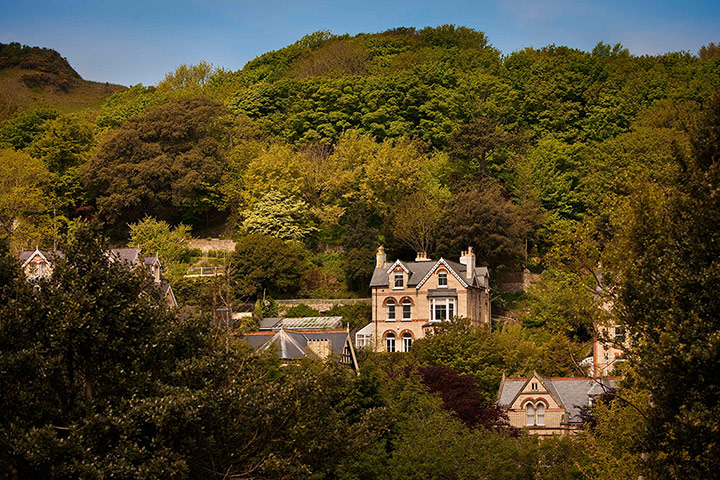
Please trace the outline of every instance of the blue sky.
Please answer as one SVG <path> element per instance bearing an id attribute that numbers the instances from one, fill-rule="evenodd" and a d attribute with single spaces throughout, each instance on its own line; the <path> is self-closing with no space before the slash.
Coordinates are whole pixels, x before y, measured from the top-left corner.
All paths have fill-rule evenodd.
<path id="1" fill-rule="evenodd" d="M 621 43 L 635 55 L 682 51 L 696 53 L 699 47 L 710 42 L 720 43 L 720 2 L 705 0 L 669 1 L 561 0 L 458 1 L 396 0 L 334 1 L 326 0 L 224 0 L 110 1 L 96 0 L 32 1 L 0 0 L 0 43 L 15 41 L 34 46 L 45 46 L 58 50 L 84 78 L 127 85 L 156 83 L 181 63 L 195 63 L 204 60 L 226 68 L 237 69 L 260 54 L 292 43 L 307 33 L 328 29 L 337 34 L 381 31 L 400 26 L 424 27 L 449 23 L 466 26 L 485 32 L 493 46 L 507 53 L 529 46 L 539 47 L 554 44 L 589 50 L 598 42 Z"/>

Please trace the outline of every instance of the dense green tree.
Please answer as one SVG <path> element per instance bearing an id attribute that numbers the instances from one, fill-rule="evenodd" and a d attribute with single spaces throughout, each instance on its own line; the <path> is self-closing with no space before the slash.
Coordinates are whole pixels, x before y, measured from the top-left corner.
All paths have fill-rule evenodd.
<path id="1" fill-rule="evenodd" d="M 185 98 L 153 109 L 141 117 L 132 118 L 106 135 L 83 172 L 84 179 L 104 219 L 116 226 L 151 215 L 164 220 L 182 220 L 199 223 L 205 215 L 221 206 L 220 194 L 215 187 L 220 178 L 223 153 L 220 138 L 223 127 L 217 122 L 223 107 L 212 101 L 201 98 Z"/>
<path id="2" fill-rule="evenodd" d="M 0 236 L 7 237 L 19 228 L 24 228 L 23 224 L 33 223 L 32 217 L 38 215 L 46 210 L 42 188 L 49 174 L 42 162 L 22 152 L 17 152 L 11 149 L 0 149 Z"/>
<path id="3" fill-rule="evenodd" d="M 304 201 L 288 196 L 276 191 L 270 191 L 255 203 L 247 213 L 243 225 L 249 233 L 254 233 L 271 236 L 285 240 L 291 240 L 300 241 L 317 230 L 310 218 L 310 213 L 307 205 Z"/>
<path id="4" fill-rule="evenodd" d="M 720 186 L 720 94 L 707 103 L 704 112 L 693 130 L 691 156 L 678 155 L 681 169 L 672 185 L 648 185 L 634 198 L 628 228 L 619 247 L 616 266 L 622 271 L 620 298 L 626 324 L 632 339 L 632 352 L 640 382 L 652 393 L 652 403 L 648 409 L 647 434 L 643 446 L 650 455 L 648 475 L 653 478 L 708 478 L 716 475 L 713 459 L 718 456 L 718 392 L 720 381 L 715 366 L 720 361 L 718 335 L 720 312 L 719 270 L 720 240 L 717 227 L 720 221 L 720 205 L 717 193 Z M 667 276 L 668 289 L 657 289 L 657 279 L 660 274 Z"/>
<path id="5" fill-rule="evenodd" d="M 130 238 L 129 245 L 140 248 L 145 256 L 158 255 L 162 264 L 171 265 L 188 261 L 189 254 L 188 243 L 190 239 L 189 228 L 182 224 L 173 228 L 166 222 L 157 220 L 151 217 L 147 217 L 136 223 L 129 225 L 130 231 Z"/>
<path id="6" fill-rule="evenodd" d="M 158 89 L 193 91 L 198 92 L 205 86 L 214 72 L 213 65 L 203 61 L 195 65 L 191 65 L 183 64 L 177 67 L 174 71 L 166 74 L 165 79 L 158 84 Z"/>
<path id="7" fill-rule="evenodd" d="M 382 446 L 377 440 L 385 429 L 385 416 L 363 409 L 374 405 L 353 392 L 370 392 L 352 372 L 342 365 L 305 363 L 293 369 L 281 368 L 275 355 L 256 356 L 243 343 L 223 342 L 217 346 L 205 320 L 175 314 L 166 309 L 160 294 L 145 273 L 122 263 L 107 261 L 105 244 L 88 228 L 82 226 L 49 280 L 40 281 L 35 289 L 23 279 L 5 255 L 0 260 L 0 318 L 0 384 L 4 393 L 0 398 L 0 465 L 7 478 L 155 478 L 159 477 L 196 478 L 251 475 L 255 478 L 335 478 L 347 471 L 365 471 L 373 458 L 358 462 L 353 454 Z M 26 328 L 30 319 L 36 328 Z"/>
<path id="8" fill-rule="evenodd" d="M 508 268 L 519 265 L 523 259 L 525 243 L 530 226 L 515 204 L 504 196 L 501 186 L 493 180 L 488 180 L 456 195 L 451 200 L 441 231 L 437 249 L 439 254 L 451 258 L 457 257 L 460 251 L 466 250 L 471 245 L 476 253 L 478 265 L 485 265 L 491 268 Z"/>
<path id="9" fill-rule="evenodd" d="M 49 121 L 45 124 L 44 133 L 30 147 L 28 151 L 34 157 L 42 159 L 49 171 L 58 174 L 63 174 L 68 168 L 77 167 L 87 160 L 88 153 L 94 144 L 94 126 L 88 121 L 76 115 L 65 115 Z"/>
<path id="10" fill-rule="evenodd" d="M 436 328 L 436 332 L 430 336 L 415 342 L 410 354 L 420 365 L 449 367 L 461 374 L 472 374 L 477 378 L 478 386 L 485 397 L 492 400 L 496 397 L 502 375 L 513 376 L 529 375 L 535 370 L 542 375 L 553 376 L 572 376 L 577 374 L 575 363 L 578 359 L 584 358 L 587 349 L 585 345 L 572 342 L 563 335 L 552 335 L 534 332 L 517 326 L 513 326 L 493 331 L 488 327 L 473 327 L 468 320 L 460 319 Z"/>
<path id="11" fill-rule="evenodd" d="M 277 238 L 259 234 L 250 234 L 240 239 L 231 258 L 233 268 L 231 273 L 239 295 L 255 297 L 262 297 L 264 293 L 275 296 L 297 291 L 299 287 L 298 282 L 303 273 L 309 266 L 304 248 L 296 242 L 287 242 Z"/>
<path id="12" fill-rule="evenodd" d="M 47 122 L 55 119 L 59 116 L 58 112 L 53 109 L 44 107 L 22 113 L 0 124 L 0 147 L 5 148 L 12 148 L 16 150 L 21 150 L 29 146 L 43 135 Z"/>
<path id="13" fill-rule="evenodd" d="M 313 308 L 306 304 L 301 303 L 287 309 L 284 314 L 284 317 L 312 317 L 321 316 L 318 310 Z"/>

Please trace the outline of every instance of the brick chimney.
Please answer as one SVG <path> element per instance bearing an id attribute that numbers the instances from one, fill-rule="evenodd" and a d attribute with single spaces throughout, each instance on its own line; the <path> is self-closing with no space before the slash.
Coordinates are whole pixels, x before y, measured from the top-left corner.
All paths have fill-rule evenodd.
<path id="1" fill-rule="evenodd" d="M 386 261 L 386 255 L 384 250 L 384 246 L 380 245 L 382 246 L 379 246 L 376 255 L 376 267 L 374 268 L 382 268 L 383 266 Z"/>
<path id="2" fill-rule="evenodd" d="M 461 264 L 466 266 L 466 278 L 468 281 L 472 281 L 474 274 L 475 267 L 476 263 L 476 258 L 472 246 L 469 246 L 467 251 L 463 251 L 461 254 L 460 261 Z"/>

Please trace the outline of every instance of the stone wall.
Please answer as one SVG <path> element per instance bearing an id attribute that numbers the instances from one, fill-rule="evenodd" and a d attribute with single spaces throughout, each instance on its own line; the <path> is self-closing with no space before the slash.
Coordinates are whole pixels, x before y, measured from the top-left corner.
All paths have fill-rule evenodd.
<path id="1" fill-rule="evenodd" d="M 353 298 L 351 299 L 292 299 L 276 300 L 280 307 L 280 312 L 281 314 L 289 308 L 302 304 L 307 305 L 321 312 L 325 312 L 331 309 L 334 305 L 371 304 L 371 298 Z"/>
<path id="2" fill-rule="evenodd" d="M 524 271 L 518 272 L 505 272 L 494 274 L 496 288 L 505 293 L 515 293 L 523 291 L 527 291 L 530 286 L 541 281 L 541 274 L 532 273 L 526 269 Z"/>
<path id="3" fill-rule="evenodd" d="M 217 238 L 204 238 L 200 239 L 192 239 L 188 244 L 188 248 L 193 249 L 200 249 L 205 255 L 209 250 L 232 252 L 235 248 L 235 242 L 231 240 L 224 240 Z"/>

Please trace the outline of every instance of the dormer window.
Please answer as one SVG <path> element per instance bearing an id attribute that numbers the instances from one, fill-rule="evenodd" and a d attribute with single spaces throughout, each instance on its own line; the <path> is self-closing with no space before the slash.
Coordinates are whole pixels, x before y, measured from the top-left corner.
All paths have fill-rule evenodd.
<path id="1" fill-rule="evenodd" d="M 438 287 L 441 288 L 446 288 L 447 286 L 448 277 L 447 276 L 447 272 L 441 270 L 438 274 Z"/>
<path id="2" fill-rule="evenodd" d="M 403 289 L 404 287 L 404 276 L 402 272 L 396 272 L 394 275 L 394 289 Z"/>

